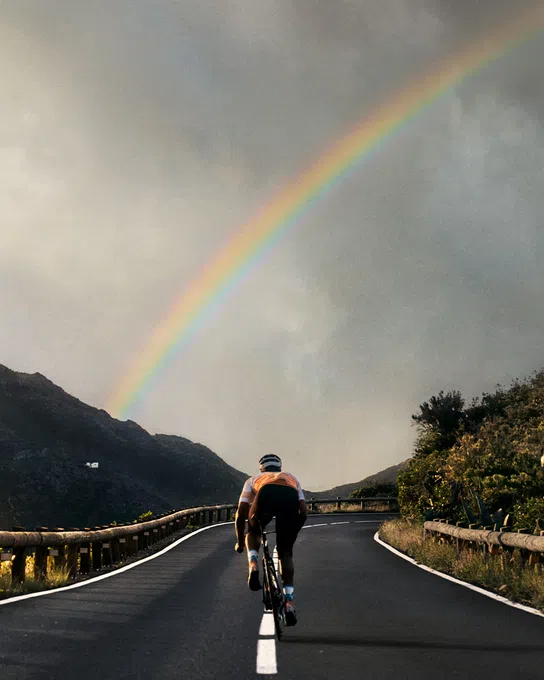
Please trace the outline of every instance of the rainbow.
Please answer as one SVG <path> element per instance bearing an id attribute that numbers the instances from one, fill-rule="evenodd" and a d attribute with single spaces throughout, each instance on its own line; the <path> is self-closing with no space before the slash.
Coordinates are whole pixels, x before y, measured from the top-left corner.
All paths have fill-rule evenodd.
<path id="1" fill-rule="evenodd" d="M 544 5 L 540 4 L 489 33 L 421 76 L 367 116 L 331 147 L 247 222 L 237 229 L 226 244 L 200 272 L 192 282 L 175 300 L 162 321 L 154 330 L 109 398 L 106 408 L 113 416 L 123 418 L 149 392 L 169 361 L 191 342 L 241 281 L 250 273 L 314 204 L 322 198 L 378 146 L 402 128 L 410 120 L 467 77 L 503 55 L 519 44 L 533 37 L 544 28 Z"/>

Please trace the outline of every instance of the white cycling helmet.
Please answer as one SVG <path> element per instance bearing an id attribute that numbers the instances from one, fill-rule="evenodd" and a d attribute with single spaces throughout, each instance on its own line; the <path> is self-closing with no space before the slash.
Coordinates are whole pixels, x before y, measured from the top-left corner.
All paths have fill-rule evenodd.
<path id="1" fill-rule="evenodd" d="M 261 472 L 268 471 L 281 471 L 282 463 L 281 459 L 277 455 L 273 454 L 264 454 L 259 461 L 259 467 Z"/>

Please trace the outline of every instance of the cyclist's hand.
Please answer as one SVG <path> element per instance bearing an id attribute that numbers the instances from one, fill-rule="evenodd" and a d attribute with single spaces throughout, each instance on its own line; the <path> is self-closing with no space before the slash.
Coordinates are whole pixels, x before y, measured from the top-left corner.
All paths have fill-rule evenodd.
<path id="1" fill-rule="evenodd" d="M 244 551 L 244 547 L 243 543 L 241 546 L 239 543 L 236 543 L 235 546 L 235 550 L 239 553 L 243 553 Z"/>

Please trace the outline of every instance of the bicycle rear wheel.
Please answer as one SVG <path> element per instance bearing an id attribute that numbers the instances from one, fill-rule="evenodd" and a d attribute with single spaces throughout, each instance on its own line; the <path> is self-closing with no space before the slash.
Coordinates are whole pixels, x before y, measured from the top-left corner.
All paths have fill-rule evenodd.
<path id="1" fill-rule="evenodd" d="M 281 640 L 285 623 L 284 598 L 276 571 L 272 559 L 268 556 L 267 560 L 266 571 L 267 584 L 271 601 L 275 628 L 277 639 Z"/>

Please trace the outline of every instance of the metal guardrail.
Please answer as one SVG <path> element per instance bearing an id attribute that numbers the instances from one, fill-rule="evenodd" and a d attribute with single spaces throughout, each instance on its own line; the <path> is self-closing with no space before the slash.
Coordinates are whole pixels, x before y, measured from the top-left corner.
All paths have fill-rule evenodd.
<path id="1" fill-rule="evenodd" d="M 18 527 L 13 531 L 0 531 L 0 559 L 11 563 L 12 584 L 21 584 L 25 581 L 28 556 L 34 555 L 33 575 L 35 580 L 45 582 L 49 563 L 51 557 L 56 568 L 66 570 L 69 579 L 120 564 L 164 539 L 186 530 L 189 525 L 203 526 L 232 520 L 237 508 L 237 503 L 187 509 L 161 515 L 148 521 L 71 530 L 58 529 L 50 530 L 44 526 L 31 532 Z M 348 506 L 359 506 L 362 511 L 378 503 L 394 510 L 397 498 L 334 498 L 330 499 L 308 499 L 307 504 L 310 513 L 319 512 L 319 506 L 335 504 L 335 511 L 346 511 Z"/>
<path id="2" fill-rule="evenodd" d="M 316 499 L 312 498 L 306 500 L 309 512 L 315 512 L 317 507 L 317 512 L 319 512 L 319 505 L 329 505 L 334 504 L 336 511 L 342 511 L 342 507 L 349 506 L 359 506 L 361 511 L 368 511 L 370 506 L 374 506 L 379 505 L 388 507 L 388 511 L 394 512 L 398 512 L 398 501 L 396 497 L 377 497 L 355 498 L 343 498 L 337 497 L 335 498 Z"/>
<path id="3" fill-rule="evenodd" d="M 34 580 L 45 581 L 48 567 L 48 558 L 52 557 L 56 568 L 66 569 L 69 578 L 74 578 L 79 574 L 86 574 L 119 564 L 145 550 L 162 540 L 184 530 L 191 524 L 206 525 L 230 520 L 237 506 L 233 504 L 193 508 L 165 514 L 144 522 L 96 527 L 91 529 L 66 531 L 62 529 L 51 531 L 44 527 L 34 531 L 0 531 L 0 558 L 11 562 L 12 584 L 22 584 L 26 579 L 26 559 L 29 554 L 34 553 Z"/>
<path id="4" fill-rule="evenodd" d="M 434 520 L 424 522 L 424 537 L 435 534 L 454 539 L 458 550 L 465 544 L 477 543 L 488 547 L 490 553 L 496 553 L 501 549 L 526 551 L 533 554 L 544 553 L 544 530 L 538 535 L 531 534 L 526 530 L 522 529 L 515 533 L 508 527 L 503 527 L 498 531 L 487 528 L 466 528 Z"/>

